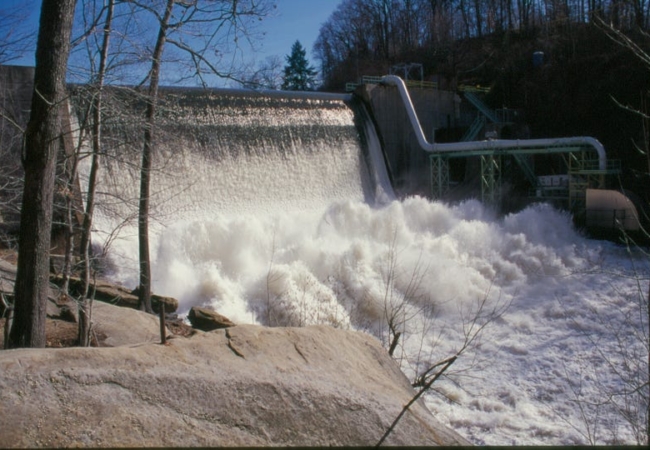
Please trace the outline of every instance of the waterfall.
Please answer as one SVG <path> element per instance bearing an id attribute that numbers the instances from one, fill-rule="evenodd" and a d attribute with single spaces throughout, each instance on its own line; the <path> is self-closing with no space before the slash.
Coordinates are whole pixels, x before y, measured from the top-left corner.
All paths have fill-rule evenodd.
<path id="1" fill-rule="evenodd" d="M 377 135 L 364 107 L 347 95 L 312 93 L 299 94 L 237 90 L 210 90 L 166 88 L 160 102 L 151 192 L 152 247 L 155 251 L 162 233 L 180 223 L 206 222 L 244 217 L 253 220 L 296 213 L 302 216 L 321 211 L 339 201 L 359 202 L 377 207 L 395 199 Z M 102 140 L 107 154 L 98 187 L 98 209 L 96 213 L 95 240 L 109 246 L 108 252 L 115 268 L 114 278 L 122 282 L 135 284 L 135 246 L 137 209 L 142 119 L 138 112 L 139 101 L 125 98 L 119 90 L 112 97 L 112 108 L 121 112 L 109 117 Z M 88 172 L 87 164 L 82 164 L 82 176 Z"/>
<path id="2" fill-rule="evenodd" d="M 609 341 L 594 310 L 615 314 L 630 307 L 624 299 L 635 292 L 635 277 L 619 278 L 608 268 L 628 255 L 611 244 L 586 240 L 573 228 L 570 216 L 547 205 L 533 205 L 520 212 L 499 218 L 475 199 L 451 206 L 417 197 L 395 200 L 377 137 L 363 109 L 345 96 L 168 89 L 161 103 L 152 190 L 152 234 L 153 291 L 179 298 L 181 315 L 194 305 L 209 305 L 236 322 L 288 327 L 321 324 L 369 332 L 387 346 L 391 336 L 390 321 L 403 333 L 394 355 L 409 378 L 462 348 L 472 326 L 480 326 L 494 309 L 502 312 L 437 385 L 438 394 L 426 400 L 444 421 L 478 444 L 580 444 L 579 431 L 555 424 L 548 411 L 559 411 L 572 423 L 581 419 L 563 374 L 580 376 L 581 355 L 588 355 L 593 343 L 576 329 L 597 329 L 602 342 Z M 108 155 L 104 160 L 94 235 L 95 243 L 108 247 L 111 278 L 133 288 L 137 283 L 137 203 L 140 139 L 137 113 L 128 119 L 117 117 L 109 122 L 104 137 Z M 580 387 L 585 398 L 598 399 L 597 383 L 584 379 Z M 617 430 L 623 442 L 630 442 L 631 431 L 621 424 Z M 615 309 L 598 302 L 608 298 L 621 298 Z M 608 373 L 606 364 L 594 365 L 600 377 Z"/>

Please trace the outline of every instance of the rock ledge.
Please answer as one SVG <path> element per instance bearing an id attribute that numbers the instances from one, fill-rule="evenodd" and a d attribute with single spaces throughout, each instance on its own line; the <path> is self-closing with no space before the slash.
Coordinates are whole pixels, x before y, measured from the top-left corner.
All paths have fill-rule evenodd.
<path id="1" fill-rule="evenodd" d="M 414 393 L 406 378 L 376 340 L 368 335 L 321 326 L 302 328 L 267 328 L 249 325 L 207 332 L 199 332 L 190 338 L 173 338 L 165 346 L 152 343 L 110 348 L 31 349 L 0 351 L 0 447 L 7 447 L 240 446 L 374 445 Z M 416 403 L 402 419 L 385 445 L 469 445 L 462 437 L 438 423 L 422 403 Z"/>

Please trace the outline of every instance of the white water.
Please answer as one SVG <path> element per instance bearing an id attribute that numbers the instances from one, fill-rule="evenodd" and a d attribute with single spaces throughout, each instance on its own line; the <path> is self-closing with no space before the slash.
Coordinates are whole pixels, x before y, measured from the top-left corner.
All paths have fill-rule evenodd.
<path id="1" fill-rule="evenodd" d="M 175 191 L 155 207 L 162 218 L 155 225 L 152 239 L 154 292 L 179 298 L 181 314 L 194 305 L 209 305 L 236 322 L 278 326 L 322 323 L 370 332 L 388 346 L 387 317 L 393 315 L 403 335 L 395 355 L 409 379 L 429 365 L 460 351 L 468 335 L 473 337 L 472 318 L 479 327 L 497 313 L 426 398 L 438 418 L 477 444 L 508 445 L 589 443 L 636 442 L 631 429 L 608 406 L 581 416 L 578 400 L 603 399 L 604 391 L 620 385 L 601 353 L 616 361 L 621 358 L 612 334 L 624 330 L 628 348 L 638 350 L 622 315 L 634 311 L 639 276 L 647 290 L 648 257 L 630 255 L 642 274 L 626 278 L 631 266 L 626 251 L 612 244 L 586 240 L 573 230 L 569 216 L 542 204 L 499 219 L 475 200 L 452 206 L 417 198 L 387 202 L 388 195 L 378 195 L 379 202 L 369 201 L 369 172 L 351 128 L 352 114 L 343 107 L 333 115 L 348 128 L 349 136 L 327 145 L 332 135 L 312 141 L 294 135 L 281 153 L 275 143 L 259 145 L 256 150 L 210 160 L 200 148 L 179 147 L 157 180 L 157 192 Z M 130 224 L 111 245 L 110 253 L 117 267 L 113 277 L 129 286 L 137 285 L 135 228 Z M 107 233 L 118 221 L 100 211 L 97 227 Z M 122 189 L 133 188 L 135 182 L 122 183 Z"/>

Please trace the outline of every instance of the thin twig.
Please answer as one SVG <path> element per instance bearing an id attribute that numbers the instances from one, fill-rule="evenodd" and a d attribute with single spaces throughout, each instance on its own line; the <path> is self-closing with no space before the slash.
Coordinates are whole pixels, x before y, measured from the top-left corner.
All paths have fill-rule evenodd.
<path id="1" fill-rule="evenodd" d="M 408 410 L 432 385 L 457 359 L 458 355 L 455 355 L 440 362 L 437 366 L 443 365 L 442 369 L 425 384 L 420 391 L 418 391 L 412 399 L 406 404 L 376 445 L 376 447 L 380 447 L 393 430 L 399 421 Z"/>

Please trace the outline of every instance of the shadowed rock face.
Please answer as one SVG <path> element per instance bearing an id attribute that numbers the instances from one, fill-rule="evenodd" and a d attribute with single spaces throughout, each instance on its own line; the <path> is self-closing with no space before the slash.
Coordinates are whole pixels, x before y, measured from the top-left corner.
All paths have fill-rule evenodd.
<path id="1" fill-rule="evenodd" d="M 374 445 L 414 393 L 403 374 L 374 338 L 361 333 L 338 330 L 323 326 L 303 328 L 270 328 L 241 325 L 207 333 L 199 332 L 191 338 L 173 338 L 166 346 L 150 343 L 110 348 L 80 348 L 0 351 L 0 447 L 77 446 L 216 446 L 255 445 L 282 446 L 309 445 Z M 388 445 L 440 445 L 468 444 L 462 437 L 440 425 L 421 403 L 416 403 L 402 419 L 387 441 Z"/>
<path id="2" fill-rule="evenodd" d="M 118 306 L 136 309 L 139 309 L 138 289 L 131 290 L 113 283 L 101 280 L 95 280 L 91 282 L 89 288 L 90 295 L 96 300 L 113 304 Z M 172 313 L 176 311 L 178 307 L 178 300 L 171 297 L 162 296 L 152 293 L 151 296 L 153 312 L 158 313 L 160 309 L 160 305 L 165 304 L 165 313 Z M 82 280 L 76 277 L 70 277 L 69 282 L 69 290 L 74 295 L 81 295 L 84 288 L 84 284 Z M 64 281 L 62 276 L 52 276 L 50 281 L 62 287 Z"/>

